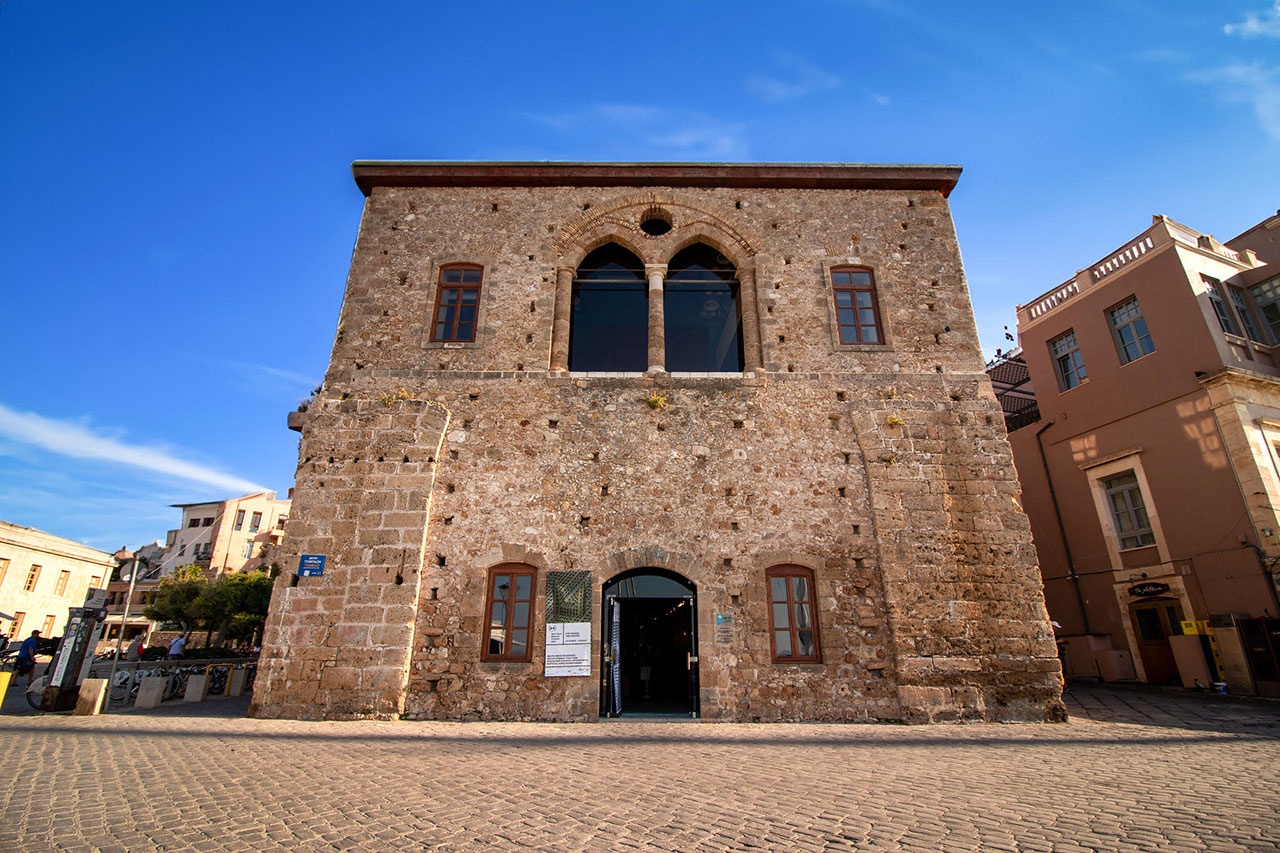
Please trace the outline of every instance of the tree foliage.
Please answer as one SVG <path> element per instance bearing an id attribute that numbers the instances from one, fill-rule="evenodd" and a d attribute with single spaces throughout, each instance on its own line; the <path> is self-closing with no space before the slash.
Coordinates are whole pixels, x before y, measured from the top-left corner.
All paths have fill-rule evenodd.
<path id="1" fill-rule="evenodd" d="M 251 643 L 258 641 L 268 611 L 273 581 L 280 569 L 273 565 L 268 569 L 228 574 L 216 579 L 206 579 L 198 566 L 185 566 L 161 580 L 154 600 L 143 610 L 148 619 L 177 624 L 185 634 L 201 626 L 211 634 L 217 630 L 217 646 L 229 640 Z"/>

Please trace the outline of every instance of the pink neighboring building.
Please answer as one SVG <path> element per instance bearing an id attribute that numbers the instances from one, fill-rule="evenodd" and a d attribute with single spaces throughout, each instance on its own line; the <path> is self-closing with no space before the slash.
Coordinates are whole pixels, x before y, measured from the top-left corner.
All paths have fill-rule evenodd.
<path id="1" fill-rule="evenodd" d="M 1277 565 L 1280 561 L 1280 213 L 1225 244 L 1165 217 L 1103 258 L 1018 309 L 1019 354 L 993 362 L 989 371 L 1004 402 L 1017 469 L 1041 564 L 1047 602 L 1069 675 L 1204 685 L 1224 680 L 1233 692 L 1280 694 L 1280 601 L 1277 596 Z M 1034 386 L 1039 419 L 1029 412 L 1017 391 Z"/>

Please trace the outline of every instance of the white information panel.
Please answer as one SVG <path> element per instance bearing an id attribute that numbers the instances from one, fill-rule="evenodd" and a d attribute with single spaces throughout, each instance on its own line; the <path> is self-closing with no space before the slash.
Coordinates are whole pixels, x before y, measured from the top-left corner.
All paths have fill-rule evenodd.
<path id="1" fill-rule="evenodd" d="M 591 622 L 581 623 L 546 623 L 546 632 L 544 672 L 545 677 L 584 676 L 591 676 Z"/>

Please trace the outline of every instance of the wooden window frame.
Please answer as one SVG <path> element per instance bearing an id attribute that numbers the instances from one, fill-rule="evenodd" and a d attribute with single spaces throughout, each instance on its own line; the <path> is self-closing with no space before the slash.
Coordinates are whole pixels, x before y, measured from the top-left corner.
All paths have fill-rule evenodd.
<path id="1" fill-rule="evenodd" d="M 263 516 L 263 512 L 253 512 L 250 517 L 248 528 L 248 533 L 258 533 L 261 527 Z"/>
<path id="2" fill-rule="evenodd" d="M 71 573 L 69 570 L 62 570 L 59 575 L 55 585 L 54 594 L 58 596 L 65 595 Z"/>
<path id="3" fill-rule="evenodd" d="M 240 509 L 236 511 L 233 524 L 233 530 L 238 531 L 242 530 L 245 518 L 246 510 Z"/>
<path id="4" fill-rule="evenodd" d="M 866 265 L 833 265 L 826 271 L 827 279 L 831 292 L 835 337 L 840 346 L 885 346 L 888 342 L 877 289 L 874 270 Z M 862 307 L 857 304 L 857 293 L 869 293 L 874 321 L 874 327 L 878 340 L 868 341 L 863 339 L 863 330 L 867 326 L 858 320 L 857 314 Z M 851 325 L 842 324 L 840 320 L 841 307 L 850 308 L 855 312 L 855 323 Z M 851 293 L 850 306 L 841 306 L 838 302 L 838 295 L 841 291 Z M 869 284 L 857 284 L 852 281 L 855 273 L 865 273 L 869 280 Z M 849 274 L 850 284 L 836 284 L 836 275 Z M 854 329 L 857 340 L 846 340 L 844 333 L 845 328 Z"/>
<path id="5" fill-rule="evenodd" d="M 56 615 L 47 615 L 41 627 L 41 634 L 45 637 L 52 637 L 54 627 L 56 624 Z"/>
<path id="6" fill-rule="evenodd" d="M 534 644 L 535 605 L 537 594 L 537 568 L 526 563 L 503 563 L 492 567 L 487 571 L 485 601 L 481 629 L 481 661 L 526 663 L 531 661 Z M 520 654 L 496 654 L 489 651 L 490 634 L 493 622 L 494 591 L 496 578 L 505 575 L 512 576 L 511 588 L 513 597 L 509 600 L 504 623 L 504 647 L 510 650 L 515 608 L 510 605 L 525 601 L 514 597 L 517 586 L 516 577 L 525 576 L 530 577 L 528 605 L 528 623 L 525 627 L 528 633 L 525 651 Z"/>
<path id="7" fill-rule="evenodd" d="M 29 570 L 28 575 L 23 587 L 23 592 L 34 592 L 37 588 L 40 576 L 42 572 L 42 566 L 38 564 L 32 564 Z"/>
<path id="8" fill-rule="evenodd" d="M 10 558 L 0 558 L 0 585 L 2 585 L 7 575 L 7 572 L 10 565 Z"/>
<path id="9" fill-rule="evenodd" d="M 790 564 L 769 567 L 765 574 L 765 597 L 768 614 L 771 658 L 774 664 L 822 664 L 822 652 L 814 571 L 808 567 Z M 813 654 L 808 656 L 793 654 L 789 656 L 779 656 L 776 641 L 776 632 L 784 630 L 790 631 L 792 651 L 800 649 L 797 621 L 795 612 L 797 601 L 793 600 L 793 586 L 790 579 L 796 577 L 803 578 L 807 581 L 813 636 Z M 787 578 L 785 585 L 787 599 L 785 603 L 788 614 L 788 626 L 784 629 L 775 627 L 772 582 L 774 578 Z"/>
<path id="10" fill-rule="evenodd" d="M 11 641 L 18 638 L 20 632 L 25 619 L 26 613 L 23 611 L 15 611 L 13 616 L 8 635 Z"/>
<path id="11" fill-rule="evenodd" d="M 481 300 L 483 296 L 484 272 L 485 267 L 477 263 L 451 263 L 440 266 L 437 277 L 436 290 L 428 339 L 432 343 L 475 343 L 478 337 Z M 439 318 L 446 290 L 457 290 L 459 294 L 459 308 L 461 304 L 461 293 L 473 289 L 475 293 L 475 314 L 471 323 L 472 327 L 470 337 L 458 337 L 457 332 L 460 321 L 460 312 L 455 311 L 447 338 L 438 336 Z M 464 271 L 463 279 L 466 271 L 479 271 L 481 280 L 473 284 L 462 281 L 445 283 L 445 276 L 449 271 Z"/>

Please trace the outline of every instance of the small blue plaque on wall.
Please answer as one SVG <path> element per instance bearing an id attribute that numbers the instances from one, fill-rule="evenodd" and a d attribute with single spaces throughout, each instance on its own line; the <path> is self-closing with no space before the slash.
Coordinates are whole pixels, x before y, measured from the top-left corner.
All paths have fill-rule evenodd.
<path id="1" fill-rule="evenodd" d="M 299 565 L 298 576 L 303 577 L 316 577 L 323 576 L 326 559 L 326 555 L 301 555 Z"/>

